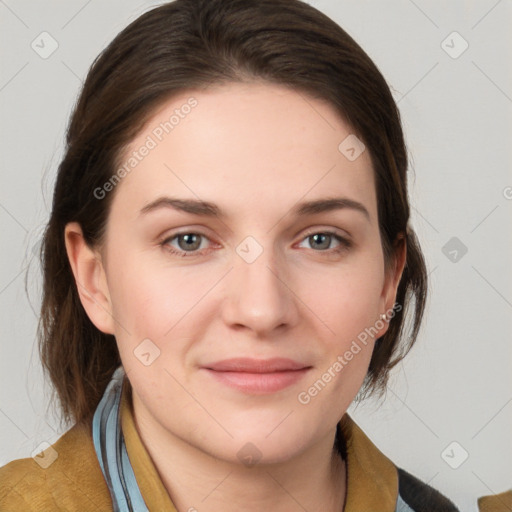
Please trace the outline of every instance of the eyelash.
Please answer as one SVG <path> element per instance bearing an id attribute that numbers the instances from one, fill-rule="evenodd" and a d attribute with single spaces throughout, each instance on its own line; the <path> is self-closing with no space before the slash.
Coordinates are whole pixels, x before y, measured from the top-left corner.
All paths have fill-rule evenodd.
<path id="1" fill-rule="evenodd" d="M 321 234 L 331 236 L 339 242 L 338 246 L 332 249 L 316 251 L 313 252 L 323 253 L 329 256 L 341 254 L 351 248 L 353 244 L 350 240 L 339 235 L 336 231 L 328 230 L 313 231 L 307 232 L 302 238 L 301 243 L 308 238 L 316 234 Z M 177 250 L 171 247 L 169 243 L 180 236 L 187 235 L 197 235 L 207 239 L 210 239 L 201 232 L 185 231 L 184 232 L 176 233 L 171 236 L 164 239 L 159 245 L 171 254 L 182 257 L 193 257 L 201 254 L 201 251 L 189 251 Z"/>

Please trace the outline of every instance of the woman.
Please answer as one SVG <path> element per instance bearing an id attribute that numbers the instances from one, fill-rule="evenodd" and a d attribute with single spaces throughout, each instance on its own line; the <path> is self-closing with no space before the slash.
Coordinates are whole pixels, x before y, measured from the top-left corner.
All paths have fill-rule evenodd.
<path id="1" fill-rule="evenodd" d="M 64 418 L 76 425 L 38 457 L 14 461 L 1 469 L 1 510 L 79 510 L 280 511 L 307 510 L 366 511 L 457 510 L 448 499 L 391 462 L 372 443 L 345 412 L 355 397 L 384 391 L 390 369 L 410 350 L 420 327 L 427 290 L 425 264 L 409 220 L 406 151 L 398 111 L 383 77 L 362 49 L 332 20 L 299 0 L 177 0 L 146 12 L 118 35 L 91 68 L 68 128 L 66 153 L 58 171 L 52 212 L 43 243 L 44 292 L 40 328 L 41 357 L 59 398 Z"/>

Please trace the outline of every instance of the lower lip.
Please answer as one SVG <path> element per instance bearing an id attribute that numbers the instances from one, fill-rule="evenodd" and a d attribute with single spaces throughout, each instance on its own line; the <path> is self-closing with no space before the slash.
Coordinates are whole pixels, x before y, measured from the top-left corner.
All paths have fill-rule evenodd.
<path id="1" fill-rule="evenodd" d="M 270 373 L 258 373 L 219 371 L 208 369 L 205 370 L 216 379 L 227 386 L 240 390 L 247 393 L 260 394 L 272 393 L 286 388 L 294 384 L 304 377 L 310 368 L 305 368 L 300 370 L 283 371 Z"/>

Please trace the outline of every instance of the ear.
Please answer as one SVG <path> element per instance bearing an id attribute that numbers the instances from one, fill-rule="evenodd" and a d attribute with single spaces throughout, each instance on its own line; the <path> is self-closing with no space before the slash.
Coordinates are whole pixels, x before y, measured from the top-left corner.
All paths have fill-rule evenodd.
<path id="1" fill-rule="evenodd" d="M 399 235 L 394 244 L 392 260 L 389 267 L 386 270 L 386 274 L 381 296 L 381 302 L 382 306 L 381 314 L 393 311 L 393 306 L 395 305 L 397 292 L 406 262 L 407 256 L 407 245 L 405 235 Z M 379 337 L 385 334 L 388 328 L 389 316 L 388 317 L 388 321 L 385 322 L 385 327 L 379 335 Z"/>
<path id="2" fill-rule="evenodd" d="M 80 224 L 72 222 L 66 225 L 64 234 L 67 254 L 75 280 L 80 300 L 90 320 L 99 330 L 107 334 L 114 334 L 114 323 L 110 298 L 106 277 L 100 253 L 87 245 Z"/>

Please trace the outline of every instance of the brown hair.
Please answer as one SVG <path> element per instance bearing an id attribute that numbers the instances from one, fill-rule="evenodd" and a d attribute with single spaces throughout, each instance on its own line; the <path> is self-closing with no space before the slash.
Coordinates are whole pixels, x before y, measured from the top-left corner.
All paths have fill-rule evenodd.
<path id="1" fill-rule="evenodd" d="M 405 356 L 417 337 L 426 300 L 427 280 L 424 260 L 414 233 L 408 226 L 409 210 L 407 191 L 407 154 L 398 110 L 383 76 L 360 46 L 330 18 L 300 0 L 176 0 L 153 9 L 142 15 L 123 30 L 97 58 L 90 69 L 68 126 L 65 155 L 59 167 L 54 192 L 51 216 L 44 235 L 41 254 L 44 282 L 39 334 L 41 360 L 58 396 L 64 420 L 82 422 L 90 419 L 114 370 L 121 364 L 114 336 L 101 333 L 90 321 L 81 304 L 65 248 L 64 229 L 67 223 L 76 221 L 81 225 L 86 241 L 91 247 L 101 245 L 113 193 L 98 201 L 93 191 L 109 180 L 120 163 L 121 153 L 157 109 L 174 94 L 228 82 L 261 81 L 284 85 L 316 98 L 326 100 L 345 119 L 369 150 L 375 174 L 380 231 L 387 269 L 393 260 L 393 248 L 402 239 L 407 245 L 407 258 L 396 299 L 399 305 L 385 335 L 377 340 L 362 391 L 366 393 L 385 389 L 389 370 Z"/>

